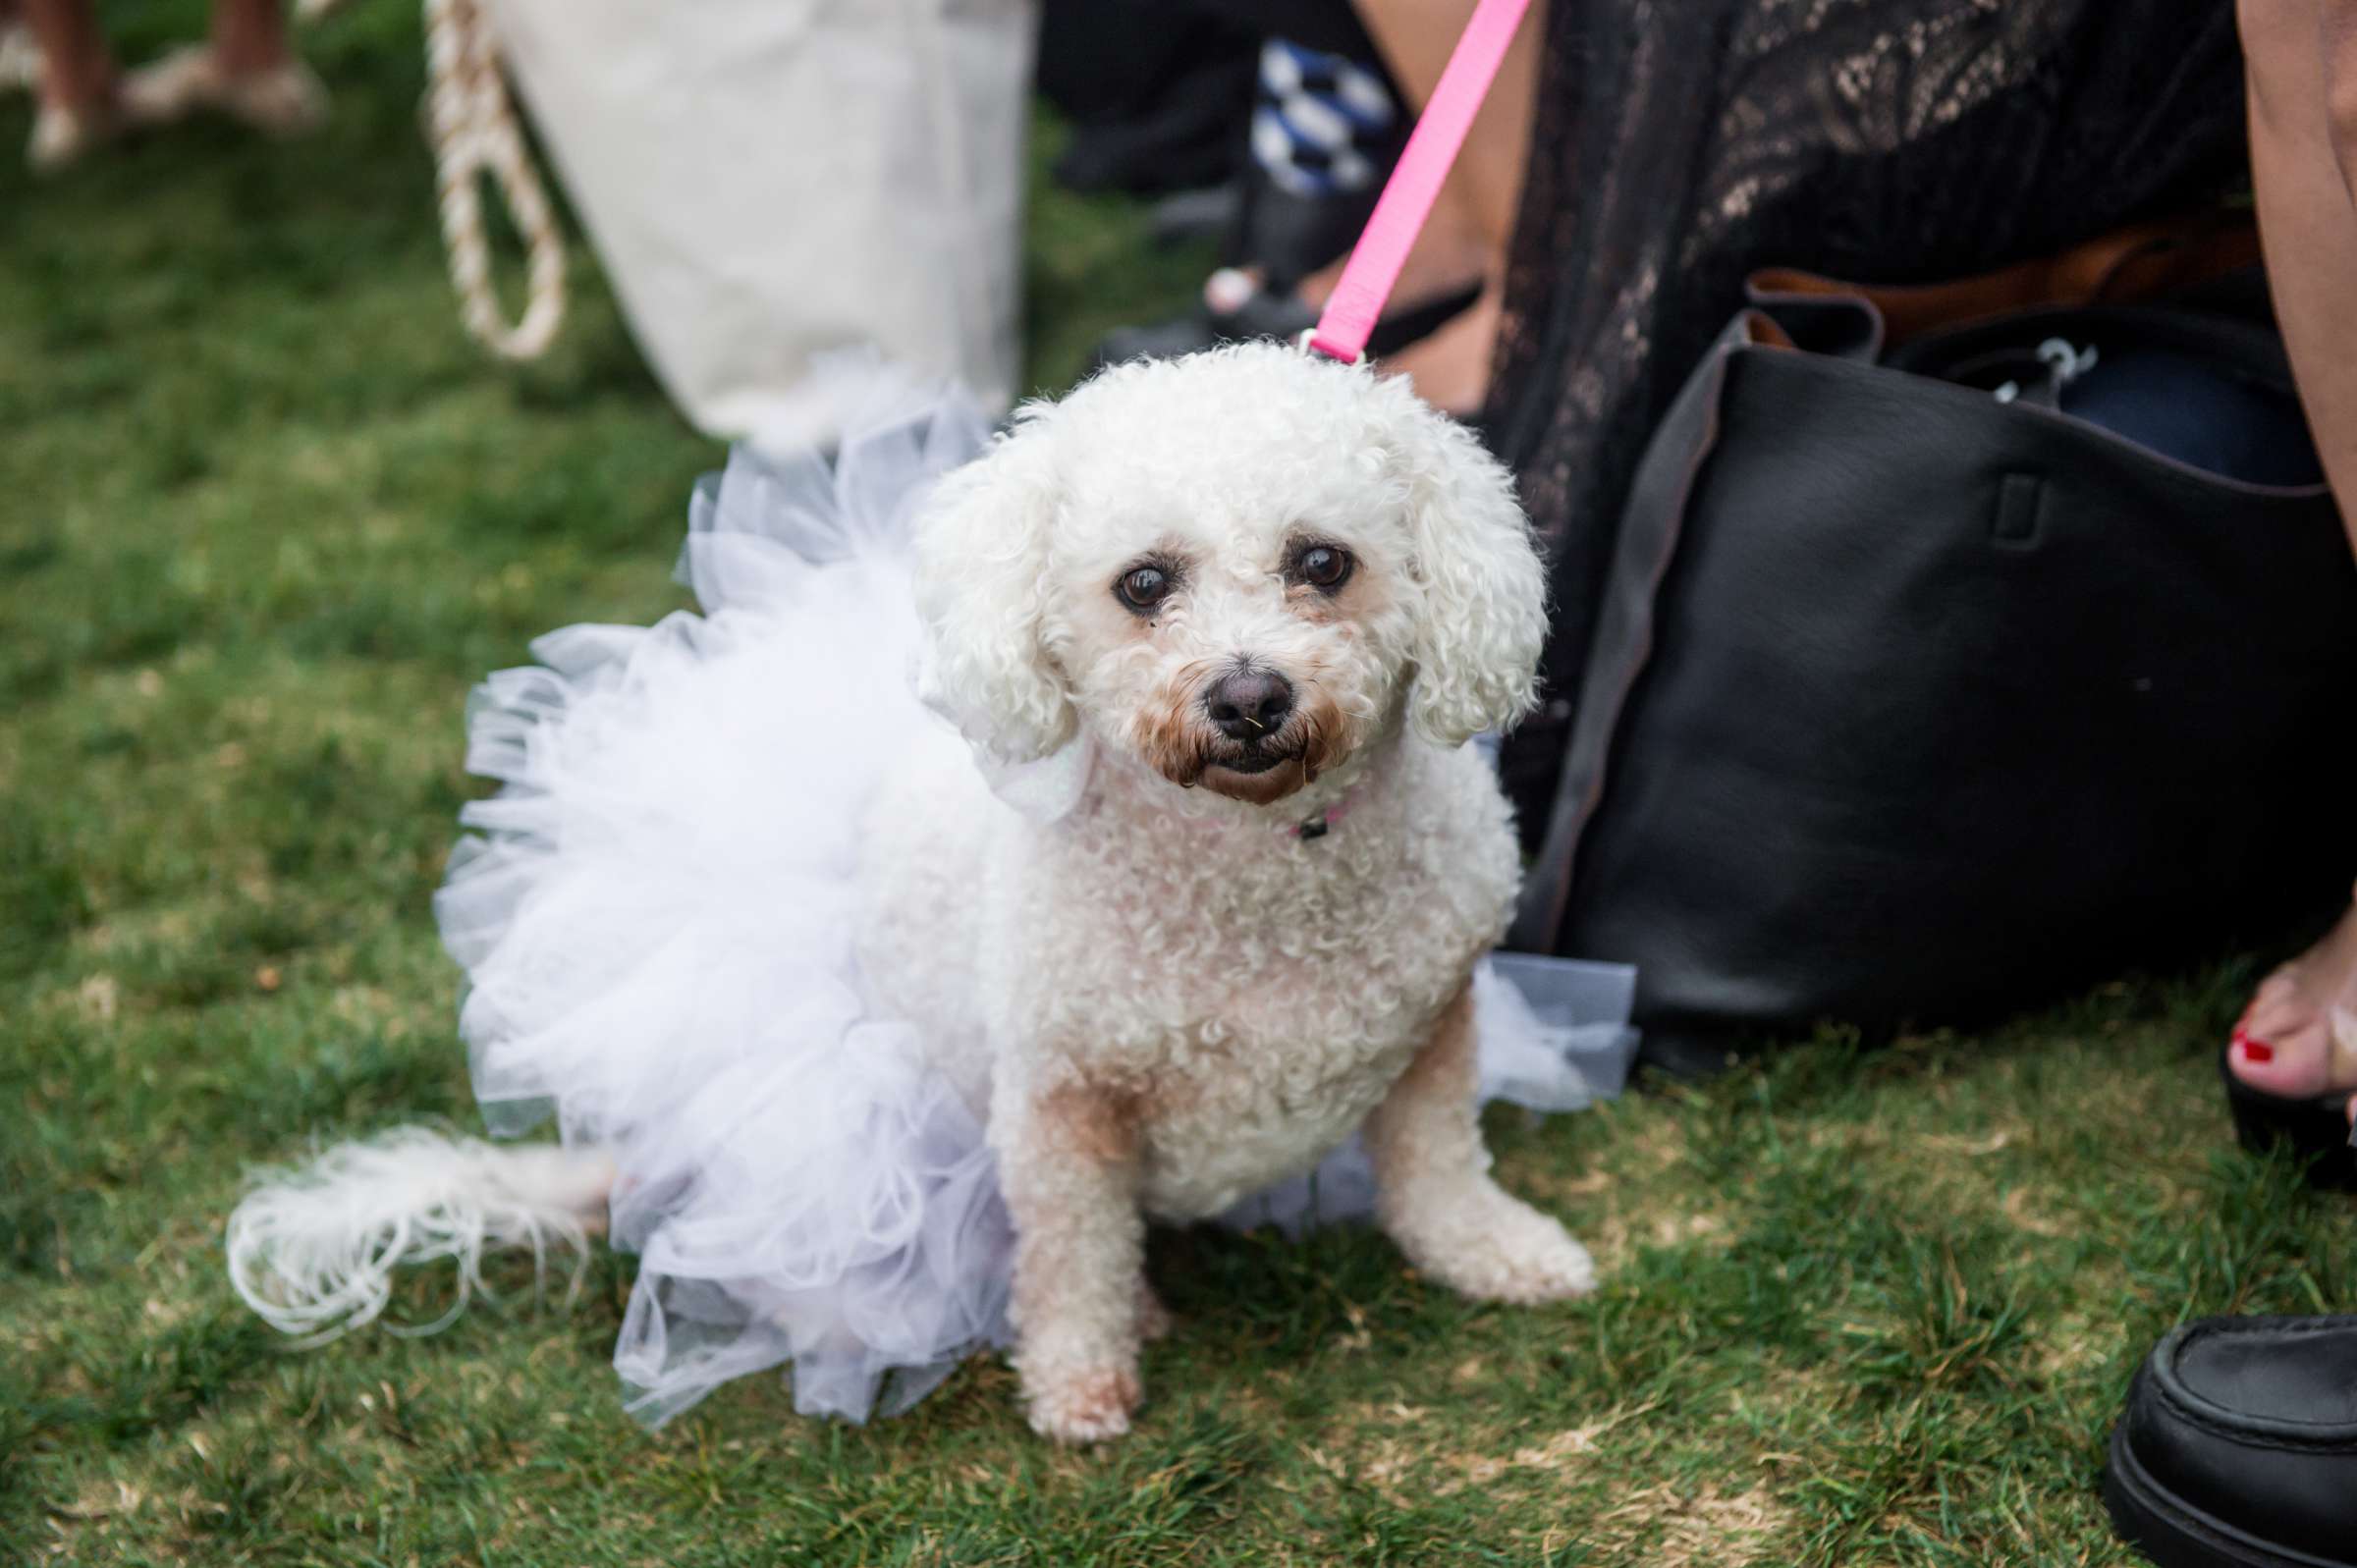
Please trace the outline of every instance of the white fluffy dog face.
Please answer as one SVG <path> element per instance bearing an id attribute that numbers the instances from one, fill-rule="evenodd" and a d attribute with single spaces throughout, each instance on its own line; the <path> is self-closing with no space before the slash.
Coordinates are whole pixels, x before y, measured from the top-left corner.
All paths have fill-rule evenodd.
<path id="1" fill-rule="evenodd" d="M 1030 405 L 987 456 L 942 481 L 919 524 L 919 604 L 933 637 L 930 694 L 977 746 L 1006 761 L 1043 757 L 1085 728 L 1102 747 L 1133 757 L 1171 782 L 1260 804 L 1282 799 L 1405 721 L 1446 746 L 1515 719 L 1531 705 L 1544 618 L 1542 573 L 1505 471 L 1465 431 L 1394 383 L 1271 343 L 1110 369 L 1057 405 Z"/>

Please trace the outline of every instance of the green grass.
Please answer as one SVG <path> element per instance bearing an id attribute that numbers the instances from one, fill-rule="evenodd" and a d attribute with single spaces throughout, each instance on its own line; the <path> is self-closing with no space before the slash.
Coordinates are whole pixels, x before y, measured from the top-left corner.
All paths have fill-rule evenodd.
<path id="1" fill-rule="evenodd" d="M 461 800 L 460 725 L 467 685 L 557 623 L 661 615 L 689 481 L 720 456 L 661 403 L 587 258 L 576 253 L 576 314 L 548 361 L 520 371 L 488 363 L 455 327 L 415 126 L 419 49 L 409 12 L 385 6 L 329 24 L 310 44 L 339 100 L 328 135 L 285 149 L 196 128 L 37 187 L 14 169 L 28 111 L 0 105 L 0 1562 L 470 1565 L 882 1563 L 2119 1563 L 2093 1493 L 2103 1433 L 2143 1348 L 2183 1315 L 2357 1302 L 2357 1236 L 2346 1211 L 2230 1150 L 2209 1055 L 2252 976 L 2247 961 L 2187 980 L 2128 982 L 1989 1036 L 1911 1039 L 1871 1054 L 1827 1037 L 1705 1088 L 1655 1093 L 1536 1128 L 1494 1116 L 1503 1174 L 1595 1243 L 1610 1277 L 1593 1301 L 1535 1313 L 1468 1307 L 1414 1277 L 1376 1236 L 1160 1238 L 1153 1268 L 1183 1325 L 1147 1357 L 1152 1399 L 1133 1437 L 1102 1453 L 1055 1451 L 1021 1428 L 1005 1367 L 976 1362 L 911 1416 L 861 1430 L 798 1420 L 776 1379 L 745 1379 L 657 1436 L 625 1420 L 608 1364 L 630 1262 L 601 1257 L 570 1311 L 517 1299 L 423 1341 L 371 1332 L 320 1353 L 292 1353 L 237 1306 L 223 1278 L 218 1232 L 248 1165 L 410 1118 L 470 1116 L 449 966 L 427 911 Z M 1175 303 L 1204 258 L 1148 253 L 1135 210 L 1042 191 L 1032 221 L 1033 380 L 1061 384 L 1099 329 Z M 191 4 L 118 8 L 134 57 L 195 27 Z"/>

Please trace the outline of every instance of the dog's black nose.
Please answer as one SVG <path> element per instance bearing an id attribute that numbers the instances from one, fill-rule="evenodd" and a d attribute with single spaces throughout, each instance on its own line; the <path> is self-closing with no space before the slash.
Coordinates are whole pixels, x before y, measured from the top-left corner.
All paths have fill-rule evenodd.
<path id="1" fill-rule="evenodd" d="M 1249 741 L 1267 736 L 1280 728 L 1293 707 L 1294 691 L 1289 681 L 1277 673 L 1247 668 L 1228 674 L 1215 680 L 1204 694 L 1204 704 L 1211 721 L 1229 739 Z"/>

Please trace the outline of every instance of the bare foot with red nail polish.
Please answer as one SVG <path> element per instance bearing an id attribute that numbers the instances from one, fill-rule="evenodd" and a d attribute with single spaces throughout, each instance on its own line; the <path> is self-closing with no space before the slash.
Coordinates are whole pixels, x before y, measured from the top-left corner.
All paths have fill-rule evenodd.
<path id="1" fill-rule="evenodd" d="M 2322 1098 L 2336 1094 L 2352 1096 L 2351 1114 L 2357 1117 L 2357 904 L 2308 952 L 2275 971 L 2261 985 L 2233 1035 L 2228 1060 L 2235 1077 L 2259 1091 L 2289 1098 Z"/>

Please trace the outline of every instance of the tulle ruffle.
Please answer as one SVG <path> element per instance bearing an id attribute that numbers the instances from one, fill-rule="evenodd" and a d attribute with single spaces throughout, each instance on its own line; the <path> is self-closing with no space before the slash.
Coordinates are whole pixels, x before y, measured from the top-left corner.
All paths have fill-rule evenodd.
<path id="1" fill-rule="evenodd" d="M 935 477 L 980 451 L 986 427 L 957 399 L 915 396 L 867 375 L 838 459 L 766 460 L 741 451 L 696 490 L 680 572 L 703 609 L 645 627 L 575 625 L 534 643 L 538 666 L 494 674 L 470 705 L 467 767 L 503 786 L 469 807 L 436 910 L 447 946 L 468 976 L 462 1025 L 486 1121 L 512 1135 L 554 1113 L 566 1142 L 604 1148 L 617 1164 L 611 1236 L 642 1261 L 615 1357 L 634 1412 L 659 1424 L 732 1378 L 791 1363 L 797 1410 L 855 1418 L 905 1408 L 975 1349 L 1005 1343 L 1012 1236 L 976 1107 L 934 1072 L 911 1027 L 871 1005 L 850 947 L 857 898 L 852 826 L 903 739 L 931 724 L 909 678 L 920 646 L 907 587 L 908 513 Z M 1568 1109 L 1617 1090 L 1631 1046 L 1628 970 L 1503 957 L 1478 982 L 1484 1088 L 1539 1109 Z M 1365 1214 L 1372 1193 L 1363 1158 L 1347 1145 L 1315 1173 L 1239 1206 L 1230 1222 L 1299 1225 Z"/>

